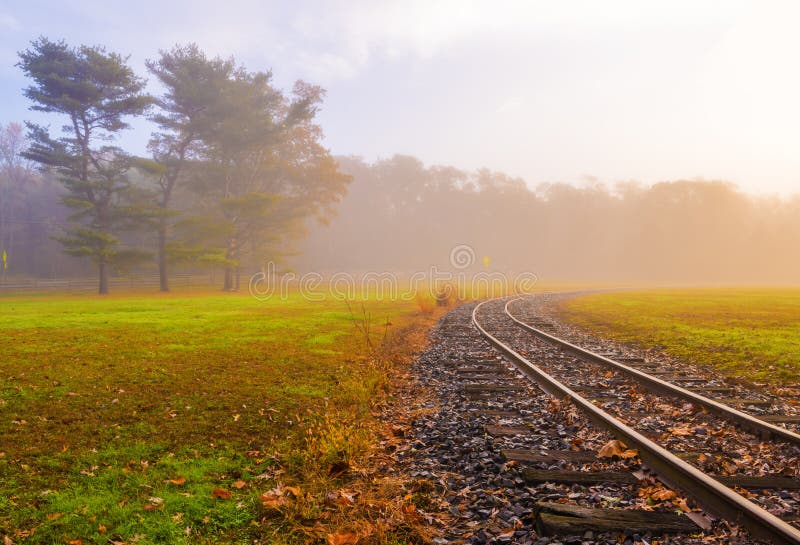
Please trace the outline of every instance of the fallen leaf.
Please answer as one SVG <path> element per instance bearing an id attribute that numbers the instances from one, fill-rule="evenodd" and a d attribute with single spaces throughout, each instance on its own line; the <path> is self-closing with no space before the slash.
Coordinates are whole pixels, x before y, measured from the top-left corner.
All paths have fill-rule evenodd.
<path id="1" fill-rule="evenodd" d="M 297 499 L 301 496 L 301 492 L 299 488 L 297 487 L 290 486 L 286 486 L 282 488 L 285 492 L 289 492 L 293 494 Z"/>
<path id="2" fill-rule="evenodd" d="M 598 453 L 598 457 L 605 458 L 612 458 L 617 457 L 623 459 L 633 458 L 639 455 L 637 449 L 628 449 L 625 444 L 617 440 L 611 440 L 600 449 Z"/>
<path id="3" fill-rule="evenodd" d="M 56 513 L 50 513 L 46 515 L 47 520 L 50 521 L 56 520 L 62 517 L 63 513 L 58 512 Z"/>
<path id="4" fill-rule="evenodd" d="M 355 498 L 358 492 L 349 492 L 345 490 L 338 490 L 338 497 L 337 502 L 343 505 L 353 505 L 355 502 Z"/>
<path id="5" fill-rule="evenodd" d="M 179 486 L 183 486 L 186 482 L 186 478 L 180 476 L 173 479 L 169 479 L 167 482 L 174 485 Z"/>
<path id="6" fill-rule="evenodd" d="M 652 493 L 649 497 L 655 501 L 663 501 L 675 499 L 677 496 L 675 492 L 670 490 L 665 489 L 661 489 Z"/>
<path id="7" fill-rule="evenodd" d="M 224 499 L 225 500 L 232 498 L 232 492 L 230 491 L 219 488 L 215 488 L 211 494 L 212 498 Z"/>
<path id="8" fill-rule="evenodd" d="M 754 494 L 749 491 L 748 490 L 738 486 L 734 486 L 733 489 L 737 493 L 745 498 L 752 498 L 757 496 L 757 494 Z"/>
<path id="9" fill-rule="evenodd" d="M 329 545 L 354 545 L 358 542 L 360 537 L 357 533 L 353 532 L 345 532 L 341 533 L 327 534 L 326 540 Z"/>
<path id="10" fill-rule="evenodd" d="M 266 509 L 278 509 L 286 504 L 286 498 L 281 494 L 274 491 L 270 491 L 260 495 L 259 498 L 263 507 Z"/>
<path id="11" fill-rule="evenodd" d="M 232 484 L 233 487 L 237 489 L 241 489 L 245 487 L 247 484 L 246 482 L 241 480 L 238 480 Z"/>
<path id="12" fill-rule="evenodd" d="M 684 512 L 690 512 L 691 508 L 689 507 L 685 498 L 677 498 L 672 501 L 673 505 L 674 505 Z"/>
<path id="13" fill-rule="evenodd" d="M 98 531 L 100 534 L 104 534 L 107 530 L 107 529 L 104 525 L 100 524 L 99 526 L 98 524 Z"/>
<path id="14" fill-rule="evenodd" d="M 417 513 L 416 507 L 412 504 L 406 504 L 401 507 L 401 510 L 405 517 L 407 521 L 412 522 L 419 522 L 422 518 L 418 512 Z"/>

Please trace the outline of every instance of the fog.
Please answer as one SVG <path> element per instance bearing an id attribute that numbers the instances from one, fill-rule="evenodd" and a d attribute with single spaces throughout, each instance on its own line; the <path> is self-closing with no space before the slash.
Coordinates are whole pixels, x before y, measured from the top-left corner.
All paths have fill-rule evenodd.
<path id="1" fill-rule="evenodd" d="M 398 156 L 372 163 L 353 157 L 338 157 L 341 169 L 354 179 L 329 226 L 313 225 L 292 264 L 300 271 L 382 271 L 409 273 L 435 266 L 447 268 L 451 248 L 462 243 L 471 246 L 477 255 L 475 270 L 485 267 L 483 257 L 488 257 L 488 269 L 496 271 L 530 271 L 544 279 L 625 282 L 683 283 L 796 283 L 800 275 L 800 198 L 752 196 L 721 180 L 671 180 L 647 186 L 634 182 L 604 184 L 590 180 L 580 187 L 559 183 L 543 184 L 531 190 L 523 180 L 487 170 L 469 172 L 448 166 L 427 166 L 411 156 Z"/>

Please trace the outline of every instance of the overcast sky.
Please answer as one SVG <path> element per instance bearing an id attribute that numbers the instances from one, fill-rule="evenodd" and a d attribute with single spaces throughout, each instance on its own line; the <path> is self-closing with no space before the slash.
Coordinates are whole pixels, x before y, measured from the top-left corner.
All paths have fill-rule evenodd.
<path id="1" fill-rule="evenodd" d="M 286 89 L 298 78 L 320 84 L 329 91 L 320 118 L 332 153 L 361 155 L 370 160 L 399 153 L 412 154 L 431 164 L 449 164 L 468 169 L 484 166 L 524 178 L 531 184 L 559 181 L 581 184 L 589 175 L 610 183 L 622 180 L 654 181 L 698 177 L 729 180 L 754 193 L 800 193 L 800 2 L 788 1 L 534 1 L 326 1 L 194 0 L 190 1 L 0 0 L 0 122 L 36 118 L 20 91 L 27 84 L 15 64 L 17 53 L 39 35 L 75 43 L 99 44 L 131 56 L 130 63 L 144 75 L 144 60 L 177 43 L 197 42 L 210 55 L 234 56 L 252 70 L 272 69 L 277 83 Z M 142 153 L 151 128 L 140 120 L 121 142 L 134 151 Z"/>

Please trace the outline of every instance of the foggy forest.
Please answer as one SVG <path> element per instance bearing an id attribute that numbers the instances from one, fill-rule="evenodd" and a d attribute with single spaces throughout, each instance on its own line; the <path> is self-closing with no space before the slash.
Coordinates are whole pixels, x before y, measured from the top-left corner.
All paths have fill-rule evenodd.
<path id="1" fill-rule="evenodd" d="M 242 278 L 275 263 L 283 270 L 330 272 L 338 270 L 408 272 L 446 263 L 450 247 L 467 243 L 500 271 L 530 271 L 543 278 L 622 281 L 788 283 L 800 275 L 800 261 L 793 250 L 800 239 L 800 197 L 753 196 L 722 180 L 667 180 L 647 186 L 634 180 L 606 182 L 587 176 L 582 185 L 554 182 L 538 184 L 487 169 L 466 171 L 450 165 L 426 165 L 414 157 L 399 155 L 370 162 L 357 156 L 335 157 L 321 144 L 323 132 L 314 119 L 326 96 L 323 88 L 299 80 L 288 94 L 271 83 L 271 72 L 250 72 L 233 59 L 209 58 L 197 45 L 177 46 L 147 63 L 149 74 L 160 82 L 164 95 L 155 97 L 144 93 L 144 80 L 126 65 L 123 57 L 99 47 L 76 47 L 42 38 L 20 55 L 20 66 L 34 83 L 24 91 L 36 110 L 54 113 L 53 125 L 70 118 L 59 138 L 41 126 L 9 119 L 0 130 L 0 246 L 7 255 L 3 279 L 91 277 L 99 268 L 101 293 L 109 276 L 160 275 L 162 290 L 167 290 L 169 273 L 218 275 L 224 289 L 238 289 Z M 116 97 L 93 96 L 80 105 L 56 97 L 74 69 L 70 63 L 82 63 L 96 70 L 95 83 L 116 76 Z M 138 157 L 113 145 L 115 136 L 128 128 L 125 118 L 144 115 L 159 128 L 150 136 L 150 157 Z"/>
<path id="2" fill-rule="evenodd" d="M 491 258 L 492 266 L 505 271 L 532 271 L 539 276 L 591 280 L 653 280 L 665 282 L 727 282 L 788 283 L 800 276 L 800 260 L 792 250 L 800 243 L 800 198 L 751 196 L 723 181 L 697 180 L 666 181 L 650 186 L 630 181 L 607 184 L 592 180 L 580 187 L 558 182 L 531 187 L 523 180 L 487 170 L 467 172 L 452 166 L 427 166 L 413 157 L 399 155 L 370 163 L 358 157 L 334 157 L 341 180 L 335 202 L 328 203 L 324 217 L 301 217 L 270 229 L 267 250 L 241 255 L 242 269 L 256 272 L 269 260 L 285 268 L 327 273 L 338 270 L 412 272 L 434 264 L 445 265 L 452 245 L 466 243 Z M 3 127 L 0 190 L 0 240 L 9 257 L 8 277 L 60 278 L 92 275 L 93 263 L 67 255 L 56 239 L 69 223 L 70 210 L 62 204 L 66 190 L 53 175 L 38 171 L 35 164 L 18 156 L 28 145 L 22 125 L 10 122 Z M 201 222 L 196 217 L 200 186 L 187 179 L 176 188 L 170 219 L 170 260 L 181 273 L 205 274 L 223 266 L 213 258 L 224 250 L 212 240 L 198 241 L 199 232 L 187 233 L 187 228 Z M 143 258 L 132 264 L 118 263 L 115 274 L 156 274 L 157 233 L 146 225 L 128 225 L 116 232 L 123 248 L 142 250 Z M 130 174 L 131 188 L 148 189 L 144 175 Z M 191 255 L 182 236 L 197 244 L 204 243 L 205 253 Z M 515 236 L 496 237 L 494 232 L 530 234 L 522 249 Z"/>

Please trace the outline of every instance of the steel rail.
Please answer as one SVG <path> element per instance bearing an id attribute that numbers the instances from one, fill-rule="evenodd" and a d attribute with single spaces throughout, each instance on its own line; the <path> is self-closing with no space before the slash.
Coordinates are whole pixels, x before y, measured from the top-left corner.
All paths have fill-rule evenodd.
<path id="1" fill-rule="evenodd" d="M 521 372 L 538 384 L 543 391 L 559 399 L 568 399 L 587 415 L 594 423 L 607 430 L 628 445 L 638 449 L 640 458 L 655 472 L 657 478 L 668 486 L 682 491 L 693 498 L 700 506 L 719 517 L 739 524 L 749 530 L 753 536 L 766 540 L 776 545 L 800 545 L 800 531 L 763 509 L 745 499 L 734 491 L 677 457 L 630 427 L 618 420 L 549 375 L 491 334 L 478 322 L 477 312 L 488 300 L 475 306 L 472 313 L 472 322 L 485 338 L 512 361 Z"/>
<path id="2" fill-rule="evenodd" d="M 509 310 L 511 303 L 524 300 L 521 297 L 507 301 L 504 309 L 507 316 L 519 326 L 546 342 L 557 346 L 563 350 L 581 359 L 601 364 L 615 369 L 631 377 L 642 384 L 650 390 L 658 393 L 676 396 L 705 408 L 709 411 L 730 421 L 764 438 L 779 439 L 800 446 L 800 434 L 762 420 L 724 404 L 661 379 L 635 368 L 590 351 L 541 330 L 515 317 Z"/>

